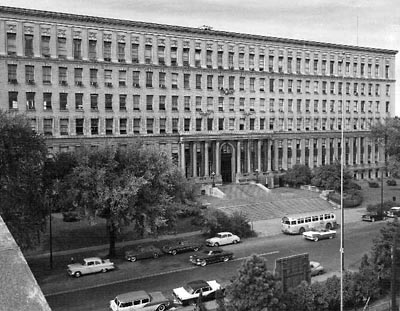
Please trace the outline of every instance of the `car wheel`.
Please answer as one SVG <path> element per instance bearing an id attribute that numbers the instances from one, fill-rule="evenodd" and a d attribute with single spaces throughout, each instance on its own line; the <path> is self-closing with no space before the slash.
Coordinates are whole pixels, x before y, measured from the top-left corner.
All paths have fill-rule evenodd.
<path id="1" fill-rule="evenodd" d="M 371 219 L 371 222 L 375 222 L 375 218 L 373 216 Z"/>
<path id="2" fill-rule="evenodd" d="M 197 252 L 199 249 L 199 247 L 195 247 L 194 249 L 193 247 L 193 251 Z"/>
<path id="3" fill-rule="evenodd" d="M 203 267 L 207 265 L 207 262 L 206 261 L 202 261 L 201 264 L 202 268 Z"/>
<path id="4" fill-rule="evenodd" d="M 239 242 L 237 240 L 233 240 L 233 244 L 237 244 Z"/>
<path id="5" fill-rule="evenodd" d="M 331 223 L 327 223 L 326 225 L 326 229 L 330 230 L 332 227 Z"/>
<path id="6" fill-rule="evenodd" d="M 329 239 L 333 239 L 334 235 L 330 235 L 332 236 L 329 236 Z"/>
<path id="7" fill-rule="evenodd" d="M 302 235 L 305 231 L 305 230 L 302 226 L 299 230 L 299 234 Z"/>
<path id="8" fill-rule="evenodd" d="M 314 240 L 316 242 L 320 239 L 317 237 L 315 237 Z"/>
<path id="9" fill-rule="evenodd" d="M 74 275 L 77 279 L 78 278 L 82 275 L 81 272 L 78 271 L 74 273 Z"/>
<path id="10" fill-rule="evenodd" d="M 219 247 L 219 243 L 217 242 L 215 243 L 214 244 L 215 247 Z"/>
<path id="11" fill-rule="evenodd" d="M 154 257 L 155 259 L 159 257 L 159 254 L 158 253 L 154 253 L 153 255 L 153 259 Z"/>
<path id="12" fill-rule="evenodd" d="M 177 253 L 177 251 L 176 250 L 172 250 L 171 253 L 174 257 Z"/>
<path id="13" fill-rule="evenodd" d="M 225 262 L 229 261 L 229 257 L 224 257 L 223 260 L 223 262 Z"/>
<path id="14" fill-rule="evenodd" d="M 105 273 L 109 270 L 106 269 L 102 269 L 101 272 Z"/>
<path id="15" fill-rule="evenodd" d="M 166 310 L 166 309 L 165 305 L 162 304 L 159 306 L 158 307 L 156 310 L 158 311 L 162 311 Z"/>
<path id="16" fill-rule="evenodd" d="M 129 261 L 134 262 L 137 260 L 137 257 L 135 256 L 132 257 L 131 258 L 130 256 Z"/>

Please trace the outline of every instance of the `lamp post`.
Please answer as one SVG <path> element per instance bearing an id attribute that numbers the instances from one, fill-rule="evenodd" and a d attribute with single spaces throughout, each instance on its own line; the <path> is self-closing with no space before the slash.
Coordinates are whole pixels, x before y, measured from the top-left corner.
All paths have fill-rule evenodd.
<path id="1" fill-rule="evenodd" d="M 256 183 L 259 183 L 259 169 L 255 169 L 256 179 Z"/>
<path id="2" fill-rule="evenodd" d="M 50 255 L 49 259 L 50 269 L 53 269 L 53 258 L 52 239 L 52 202 L 51 198 L 50 201 L 48 198 L 47 202 L 48 206 L 49 220 L 49 253 Z"/>
<path id="3" fill-rule="evenodd" d="M 215 185 L 215 173 L 214 170 L 211 174 L 212 182 L 212 186 L 214 189 Z"/>

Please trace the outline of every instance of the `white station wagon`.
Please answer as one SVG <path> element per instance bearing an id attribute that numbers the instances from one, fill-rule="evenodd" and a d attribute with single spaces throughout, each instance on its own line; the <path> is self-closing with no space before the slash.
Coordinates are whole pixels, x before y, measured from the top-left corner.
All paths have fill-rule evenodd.
<path id="1" fill-rule="evenodd" d="M 221 245 L 231 244 L 235 244 L 239 242 L 240 242 L 240 238 L 236 235 L 233 234 L 229 232 L 220 232 L 214 237 L 206 240 L 206 244 L 213 247 L 215 246 L 217 247 Z"/>

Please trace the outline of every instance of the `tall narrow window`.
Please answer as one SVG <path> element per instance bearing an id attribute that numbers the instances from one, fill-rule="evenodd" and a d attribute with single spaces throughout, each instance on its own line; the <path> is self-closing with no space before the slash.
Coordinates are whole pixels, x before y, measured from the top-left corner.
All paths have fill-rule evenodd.
<path id="1" fill-rule="evenodd" d="M 75 93 L 75 109 L 78 110 L 83 110 L 83 93 Z"/>
<path id="2" fill-rule="evenodd" d="M 90 96 L 91 106 L 91 110 L 96 111 L 98 110 L 98 94 L 91 94 Z"/>
<path id="3" fill-rule="evenodd" d="M 178 73 L 172 73 L 171 83 L 171 87 L 174 89 L 177 89 L 178 87 Z"/>
<path id="4" fill-rule="evenodd" d="M 140 95 L 133 95 L 133 110 L 136 111 L 140 111 Z"/>
<path id="5" fill-rule="evenodd" d="M 219 69 L 222 69 L 223 67 L 223 51 L 218 51 L 217 56 L 217 64 Z"/>
<path id="6" fill-rule="evenodd" d="M 27 34 L 25 34 L 24 39 L 24 55 L 28 57 L 32 57 L 34 55 L 33 50 L 33 35 Z"/>
<path id="7" fill-rule="evenodd" d="M 45 136 L 52 136 L 53 134 L 53 119 L 49 118 L 47 118 L 43 120 L 43 131 Z"/>
<path id="8" fill-rule="evenodd" d="M 158 46 L 158 63 L 161 65 L 165 65 L 165 47 L 163 46 Z"/>
<path id="9" fill-rule="evenodd" d="M 148 43 L 145 47 L 145 63 L 147 64 L 151 64 L 152 62 L 152 45 L 148 45 Z"/>
<path id="10" fill-rule="evenodd" d="M 10 92 L 8 93 L 9 97 L 9 109 L 18 109 L 18 92 Z M 28 110 L 28 107 L 27 108 Z"/>
<path id="11" fill-rule="evenodd" d="M 105 110 L 108 111 L 112 111 L 113 109 L 113 105 L 112 101 L 113 95 L 111 94 L 105 94 Z"/>
<path id="12" fill-rule="evenodd" d="M 259 55 L 259 71 L 264 71 L 265 61 L 265 56 L 263 55 Z"/>
<path id="13" fill-rule="evenodd" d="M 127 119 L 125 118 L 120 118 L 119 122 L 119 126 L 120 134 L 122 135 L 127 134 Z"/>
<path id="14" fill-rule="evenodd" d="M 25 73 L 26 83 L 29 84 L 33 84 L 35 83 L 34 72 L 34 66 L 28 65 L 26 65 L 25 68 Z"/>
<path id="15" fill-rule="evenodd" d="M 90 84 L 93 86 L 97 87 L 98 83 L 97 78 L 97 74 L 98 70 L 96 69 L 90 69 Z"/>
<path id="16" fill-rule="evenodd" d="M 229 69 L 233 70 L 234 68 L 234 52 L 229 52 L 228 55 L 228 63 Z"/>
<path id="17" fill-rule="evenodd" d="M 207 68 L 212 68 L 212 50 L 207 50 L 206 55 L 206 62 Z"/>
<path id="18" fill-rule="evenodd" d="M 119 96 L 119 110 L 122 111 L 126 111 L 126 97 L 128 97 L 124 94 L 122 95 L 121 93 Z"/>
<path id="19" fill-rule="evenodd" d="M 189 48 L 183 48 L 182 58 L 183 60 L 183 66 L 184 66 L 188 67 L 189 65 L 189 50 L 190 52 Z"/>
<path id="20" fill-rule="evenodd" d="M 17 54 L 16 45 L 16 34 L 14 33 L 7 33 L 7 54 L 11 56 Z"/>
<path id="21" fill-rule="evenodd" d="M 111 61 L 111 50 L 112 52 L 111 45 L 112 45 L 111 41 L 103 41 L 103 53 L 104 61 Z"/>
<path id="22" fill-rule="evenodd" d="M 41 53 L 43 57 L 49 58 L 50 56 L 50 36 L 41 36 L 41 44 L 40 49 L 41 47 Z"/>
<path id="23" fill-rule="evenodd" d="M 124 63 L 125 61 L 125 43 L 123 42 L 118 42 L 117 49 L 118 58 L 118 62 Z"/>
<path id="24" fill-rule="evenodd" d="M 58 58 L 62 59 L 66 59 L 67 55 L 66 38 L 64 37 L 58 37 L 57 40 L 57 54 Z"/>
<path id="25" fill-rule="evenodd" d="M 126 86 L 126 70 L 121 70 L 120 69 L 118 78 L 119 80 L 119 86 L 124 87 Z"/>
<path id="26" fill-rule="evenodd" d="M 89 40 L 89 48 L 88 55 L 90 60 L 96 60 L 97 58 L 97 41 L 95 40 Z"/>
<path id="27" fill-rule="evenodd" d="M 99 120 L 96 118 L 92 118 L 91 121 L 91 135 L 98 135 L 99 133 L 99 128 L 98 123 L 99 125 Z"/>
<path id="28" fill-rule="evenodd" d="M 110 87 L 112 87 L 112 70 L 104 70 L 104 76 L 105 86 Z"/>
<path id="29" fill-rule="evenodd" d="M 74 71 L 74 75 L 75 85 L 79 86 L 83 86 L 82 78 L 83 74 L 83 69 L 81 68 L 75 68 Z"/>
<path id="30" fill-rule="evenodd" d="M 52 109 L 52 93 L 46 93 L 48 92 L 44 93 L 43 94 L 43 107 L 44 111 L 51 111 Z M 26 108 L 31 109 L 35 109 L 33 108 L 35 107 L 31 108 L 29 106 Z"/>
<path id="31" fill-rule="evenodd" d="M 62 118 L 64 119 L 60 119 L 60 135 L 65 136 L 63 135 L 68 135 L 69 133 L 69 119 L 67 118 Z"/>
<path id="32" fill-rule="evenodd" d="M 139 63 L 139 44 L 133 43 L 132 43 L 131 47 L 131 51 L 132 63 Z"/>
<path id="33" fill-rule="evenodd" d="M 140 87 L 140 71 L 133 71 L 132 74 L 133 83 L 133 87 L 138 88 Z"/>
<path id="34" fill-rule="evenodd" d="M 195 67 L 199 68 L 200 66 L 201 68 L 201 49 L 196 48 L 195 53 Z"/>
<path id="35" fill-rule="evenodd" d="M 153 83 L 152 85 L 153 79 L 153 72 L 146 72 L 146 87 L 153 87 Z"/>
<path id="36" fill-rule="evenodd" d="M 51 67 L 49 66 L 43 66 L 42 69 L 43 80 L 43 84 L 51 84 Z"/>
<path id="37" fill-rule="evenodd" d="M 67 98 L 68 94 L 66 93 L 60 93 L 59 96 L 59 101 L 60 109 L 61 111 L 69 109 L 68 108 L 68 103 Z"/>
<path id="38" fill-rule="evenodd" d="M 159 87 L 163 89 L 167 88 L 166 87 L 166 83 L 165 79 L 166 77 L 166 73 L 162 72 L 160 72 L 159 75 Z"/>
<path id="39" fill-rule="evenodd" d="M 177 47 L 171 47 L 170 57 L 171 59 L 171 66 L 176 66 L 177 64 Z"/>
<path id="40" fill-rule="evenodd" d="M 17 84 L 17 65 L 13 64 L 8 64 L 8 82 L 13 84 Z"/>
<path id="41" fill-rule="evenodd" d="M 153 95 L 147 95 L 146 98 L 146 110 L 148 111 L 152 111 L 153 109 Z"/>
<path id="42" fill-rule="evenodd" d="M 113 118 L 107 118 L 106 121 L 106 135 L 113 135 Z"/>
<path id="43" fill-rule="evenodd" d="M 73 55 L 74 59 L 81 59 L 82 57 L 82 46 L 81 39 L 73 39 Z"/>

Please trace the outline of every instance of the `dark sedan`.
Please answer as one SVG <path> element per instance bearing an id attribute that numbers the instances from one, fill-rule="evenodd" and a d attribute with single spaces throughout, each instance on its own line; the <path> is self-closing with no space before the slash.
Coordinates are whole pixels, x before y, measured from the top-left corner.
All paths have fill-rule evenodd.
<path id="1" fill-rule="evenodd" d="M 362 220 L 365 221 L 375 222 L 376 221 L 384 220 L 386 219 L 386 215 L 387 214 L 374 212 L 370 212 L 363 215 L 362 216 Z"/>
<path id="2" fill-rule="evenodd" d="M 148 245 L 150 246 L 138 247 L 134 249 L 128 250 L 125 253 L 125 258 L 129 261 L 134 262 L 137 260 L 141 259 L 154 258 L 158 258 L 161 254 L 162 256 L 162 251 L 158 248 L 152 245 Z"/>
<path id="3" fill-rule="evenodd" d="M 220 262 L 225 262 L 231 260 L 233 257 L 233 253 L 222 249 L 216 248 L 218 249 L 206 249 L 197 255 L 190 256 L 190 260 L 193 264 L 202 266 L 206 266 L 208 264 Z"/>
<path id="4" fill-rule="evenodd" d="M 162 248 L 163 252 L 170 254 L 175 255 L 178 253 L 193 251 L 197 251 L 202 247 L 202 243 L 198 242 L 188 241 L 177 241 L 177 242 L 163 246 Z"/>

